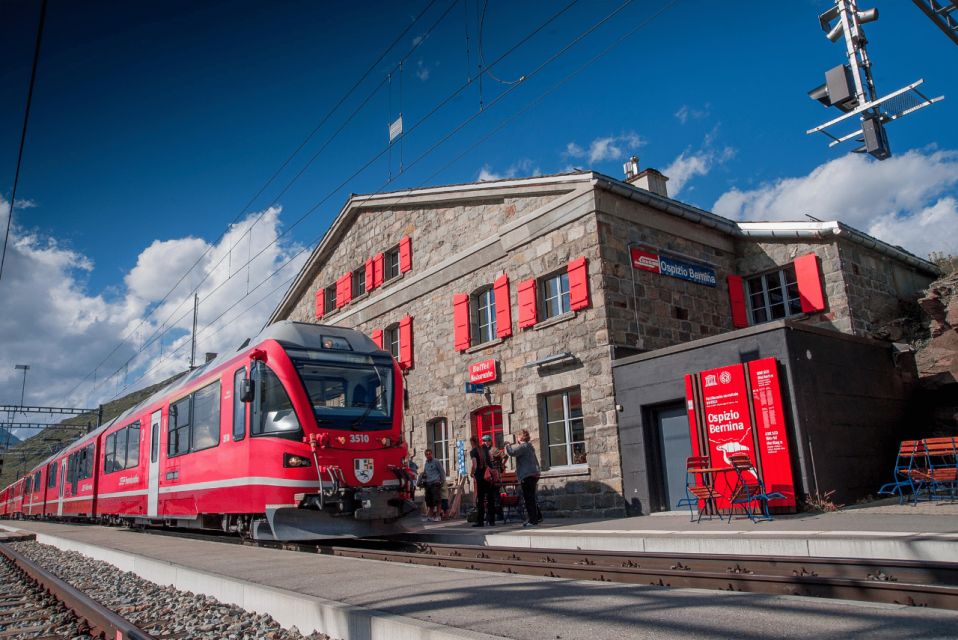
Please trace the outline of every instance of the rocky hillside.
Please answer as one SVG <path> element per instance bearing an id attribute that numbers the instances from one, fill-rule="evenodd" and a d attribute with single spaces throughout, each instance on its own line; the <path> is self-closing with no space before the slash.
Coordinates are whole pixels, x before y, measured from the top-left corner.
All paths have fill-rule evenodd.
<path id="1" fill-rule="evenodd" d="M 48 428 L 25 440 L 11 445 L 9 450 L 2 455 L 4 462 L 0 476 L 0 487 L 6 487 L 29 470 L 47 458 L 56 451 L 60 450 L 87 432 L 88 428 L 95 426 L 97 418 L 96 414 L 85 414 L 62 421 L 54 428 Z M 155 385 L 140 390 L 103 405 L 103 422 L 111 420 L 183 375 L 182 373 Z"/>
<path id="2" fill-rule="evenodd" d="M 958 269 L 932 283 L 925 296 L 917 302 L 928 320 L 928 328 L 930 339 L 918 352 L 917 361 L 920 377 L 925 385 L 938 386 L 958 383 Z"/>

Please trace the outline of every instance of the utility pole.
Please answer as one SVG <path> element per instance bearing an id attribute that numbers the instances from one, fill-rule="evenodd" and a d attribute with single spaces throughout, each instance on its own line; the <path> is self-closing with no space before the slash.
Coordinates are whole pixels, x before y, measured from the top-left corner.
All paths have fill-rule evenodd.
<path id="1" fill-rule="evenodd" d="M 191 352 L 189 369 L 193 371 L 195 362 L 196 342 L 197 321 L 198 313 L 198 294 L 194 294 L 194 306 L 193 323 L 191 341 Z"/>

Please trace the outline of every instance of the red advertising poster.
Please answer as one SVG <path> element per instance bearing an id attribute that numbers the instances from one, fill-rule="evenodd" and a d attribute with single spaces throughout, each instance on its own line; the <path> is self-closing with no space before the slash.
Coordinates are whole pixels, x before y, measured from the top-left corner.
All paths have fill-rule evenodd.
<path id="1" fill-rule="evenodd" d="M 728 457 L 732 453 L 747 452 L 755 464 L 756 458 L 753 448 L 752 427 L 749 415 L 749 400 L 746 387 L 745 371 L 742 364 L 728 366 L 704 371 L 700 373 L 705 416 L 705 430 L 708 439 L 710 460 L 713 467 L 732 467 Z M 734 473 L 730 471 L 715 478 L 716 487 L 723 496 L 729 494 L 736 481 Z M 718 508 L 728 508 L 730 504 L 726 498 L 722 497 L 717 500 Z"/>
<path id="2" fill-rule="evenodd" d="M 755 415 L 763 480 L 768 493 L 779 492 L 786 496 L 785 500 L 769 500 L 769 507 L 796 507 L 793 475 L 780 389 L 777 362 L 775 358 L 766 358 L 748 363 Z"/>

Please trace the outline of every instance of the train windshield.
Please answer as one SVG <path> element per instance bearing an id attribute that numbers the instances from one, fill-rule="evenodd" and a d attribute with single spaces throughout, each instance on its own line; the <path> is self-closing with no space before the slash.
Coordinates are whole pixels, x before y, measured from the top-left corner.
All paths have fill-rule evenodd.
<path id="1" fill-rule="evenodd" d="M 385 430 L 392 428 L 393 372 L 391 364 L 374 361 L 371 357 L 358 354 L 331 354 L 325 352 L 290 350 L 289 354 L 304 383 L 320 428 L 360 431 Z"/>

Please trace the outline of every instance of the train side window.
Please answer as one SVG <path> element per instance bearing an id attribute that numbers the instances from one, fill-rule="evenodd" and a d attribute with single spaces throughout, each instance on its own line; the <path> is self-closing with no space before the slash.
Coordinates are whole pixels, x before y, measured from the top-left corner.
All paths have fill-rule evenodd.
<path id="1" fill-rule="evenodd" d="M 151 463 L 155 463 L 158 461 L 159 441 L 159 422 L 155 422 L 152 424 L 151 435 Z"/>
<path id="2" fill-rule="evenodd" d="M 56 461 L 49 463 L 47 470 L 47 488 L 53 488 L 56 486 L 57 472 L 57 465 Z"/>
<path id="3" fill-rule="evenodd" d="M 254 436 L 258 435 L 280 437 L 298 440 L 302 437 L 302 430 L 289 396 L 276 374 L 264 363 L 256 361 L 254 365 L 253 376 L 255 383 L 255 394 L 250 433 Z"/>
<path id="4" fill-rule="evenodd" d="M 190 397 L 188 396 L 170 406 L 168 424 L 168 456 L 171 457 L 189 452 L 190 443 L 189 439 L 190 415 Z"/>
<path id="5" fill-rule="evenodd" d="M 135 422 L 127 427 L 128 435 L 125 463 L 124 468 L 127 469 L 139 467 L 140 428 L 140 422 Z"/>
<path id="6" fill-rule="evenodd" d="M 246 430 L 246 423 L 247 403 L 242 402 L 243 384 L 246 378 L 246 372 L 245 368 L 241 368 L 234 374 L 233 407 L 233 427 L 232 432 L 234 441 L 239 441 L 244 439 Z"/>
<path id="7" fill-rule="evenodd" d="M 116 456 L 115 451 L 116 437 L 116 433 L 112 433 L 106 437 L 104 446 L 105 450 L 104 463 L 104 473 L 108 474 L 116 470 Z"/>
<path id="8" fill-rule="evenodd" d="M 193 409 L 192 442 L 191 451 L 197 451 L 217 446 L 219 442 L 220 424 L 220 381 L 216 382 L 193 393 Z"/>

